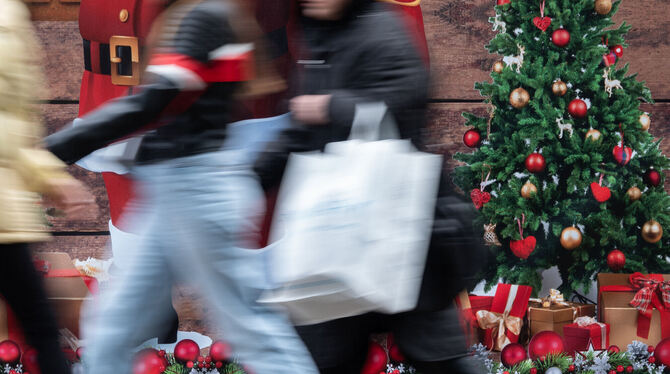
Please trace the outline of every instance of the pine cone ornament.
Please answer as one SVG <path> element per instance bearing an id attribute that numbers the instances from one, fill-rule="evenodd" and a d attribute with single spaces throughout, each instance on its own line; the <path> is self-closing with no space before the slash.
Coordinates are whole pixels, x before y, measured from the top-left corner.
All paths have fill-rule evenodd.
<path id="1" fill-rule="evenodd" d="M 499 240 L 495 231 L 497 224 L 487 224 L 483 226 L 485 231 L 483 237 L 484 240 L 486 245 L 491 246 L 502 246 L 502 245 Z"/>

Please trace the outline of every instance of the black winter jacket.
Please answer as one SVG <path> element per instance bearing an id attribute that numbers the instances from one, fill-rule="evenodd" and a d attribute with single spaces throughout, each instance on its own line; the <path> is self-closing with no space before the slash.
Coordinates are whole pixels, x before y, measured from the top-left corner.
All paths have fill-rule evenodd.
<path id="1" fill-rule="evenodd" d="M 250 46 L 236 43 L 237 39 L 227 20 L 234 12 L 228 2 L 219 0 L 204 0 L 185 4 L 177 2 L 169 11 L 170 17 L 163 22 L 160 39 L 147 71 L 147 81 L 137 88 L 134 94 L 113 100 L 82 118 L 81 123 L 47 137 L 45 141 L 48 149 L 67 163 L 73 163 L 92 152 L 113 142 L 135 134 L 145 134 L 136 157 L 137 162 L 148 162 L 196 154 L 219 149 L 225 137 L 226 124 L 230 122 L 233 95 L 239 85 L 238 78 L 218 75 L 210 69 L 223 61 L 229 62 L 246 51 Z"/>

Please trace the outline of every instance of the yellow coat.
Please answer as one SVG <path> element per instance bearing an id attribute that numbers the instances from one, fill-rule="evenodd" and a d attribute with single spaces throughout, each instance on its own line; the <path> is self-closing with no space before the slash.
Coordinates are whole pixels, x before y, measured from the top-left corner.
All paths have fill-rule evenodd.
<path id="1" fill-rule="evenodd" d="M 31 242 L 47 239 L 45 215 L 40 204 L 40 194 L 49 193 L 54 179 L 70 177 L 64 172 L 64 164 L 50 153 L 37 146 L 43 134 L 36 106 L 36 93 L 43 83 L 37 57 L 38 49 L 28 10 L 21 0 L 0 0 L 0 207 L 0 243 Z"/>

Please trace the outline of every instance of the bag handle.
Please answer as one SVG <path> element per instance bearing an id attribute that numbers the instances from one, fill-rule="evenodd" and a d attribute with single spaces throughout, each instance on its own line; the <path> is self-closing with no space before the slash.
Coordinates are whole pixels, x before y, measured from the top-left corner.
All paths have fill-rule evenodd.
<path id="1" fill-rule="evenodd" d="M 385 102 L 371 102 L 369 103 L 362 103 L 356 104 L 355 112 L 350 134 L 349 140 L 374 141 L 386 139 L 400 139 L 398 128 L 396 123 Z"/>

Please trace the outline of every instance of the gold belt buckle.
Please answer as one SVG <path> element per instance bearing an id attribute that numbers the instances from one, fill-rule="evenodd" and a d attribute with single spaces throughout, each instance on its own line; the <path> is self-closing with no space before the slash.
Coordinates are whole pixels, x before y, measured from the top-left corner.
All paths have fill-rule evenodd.
<path id="1" fill-rule="evenodd" d="M 122 36 L 111 36 L 109 44 L 110 52 L 111 74 L 111 80 L 113 84 L 118 85 L 131 86 L 138 85 L 140 81 L 139 48 L 138 39 L 137 37 Z M 117 47 L 120 46 L 130 47 L 131 48 L 132 75 L 120 75 L 118 72 L 118 65 L 123 61 L 117 54 Z"/>

